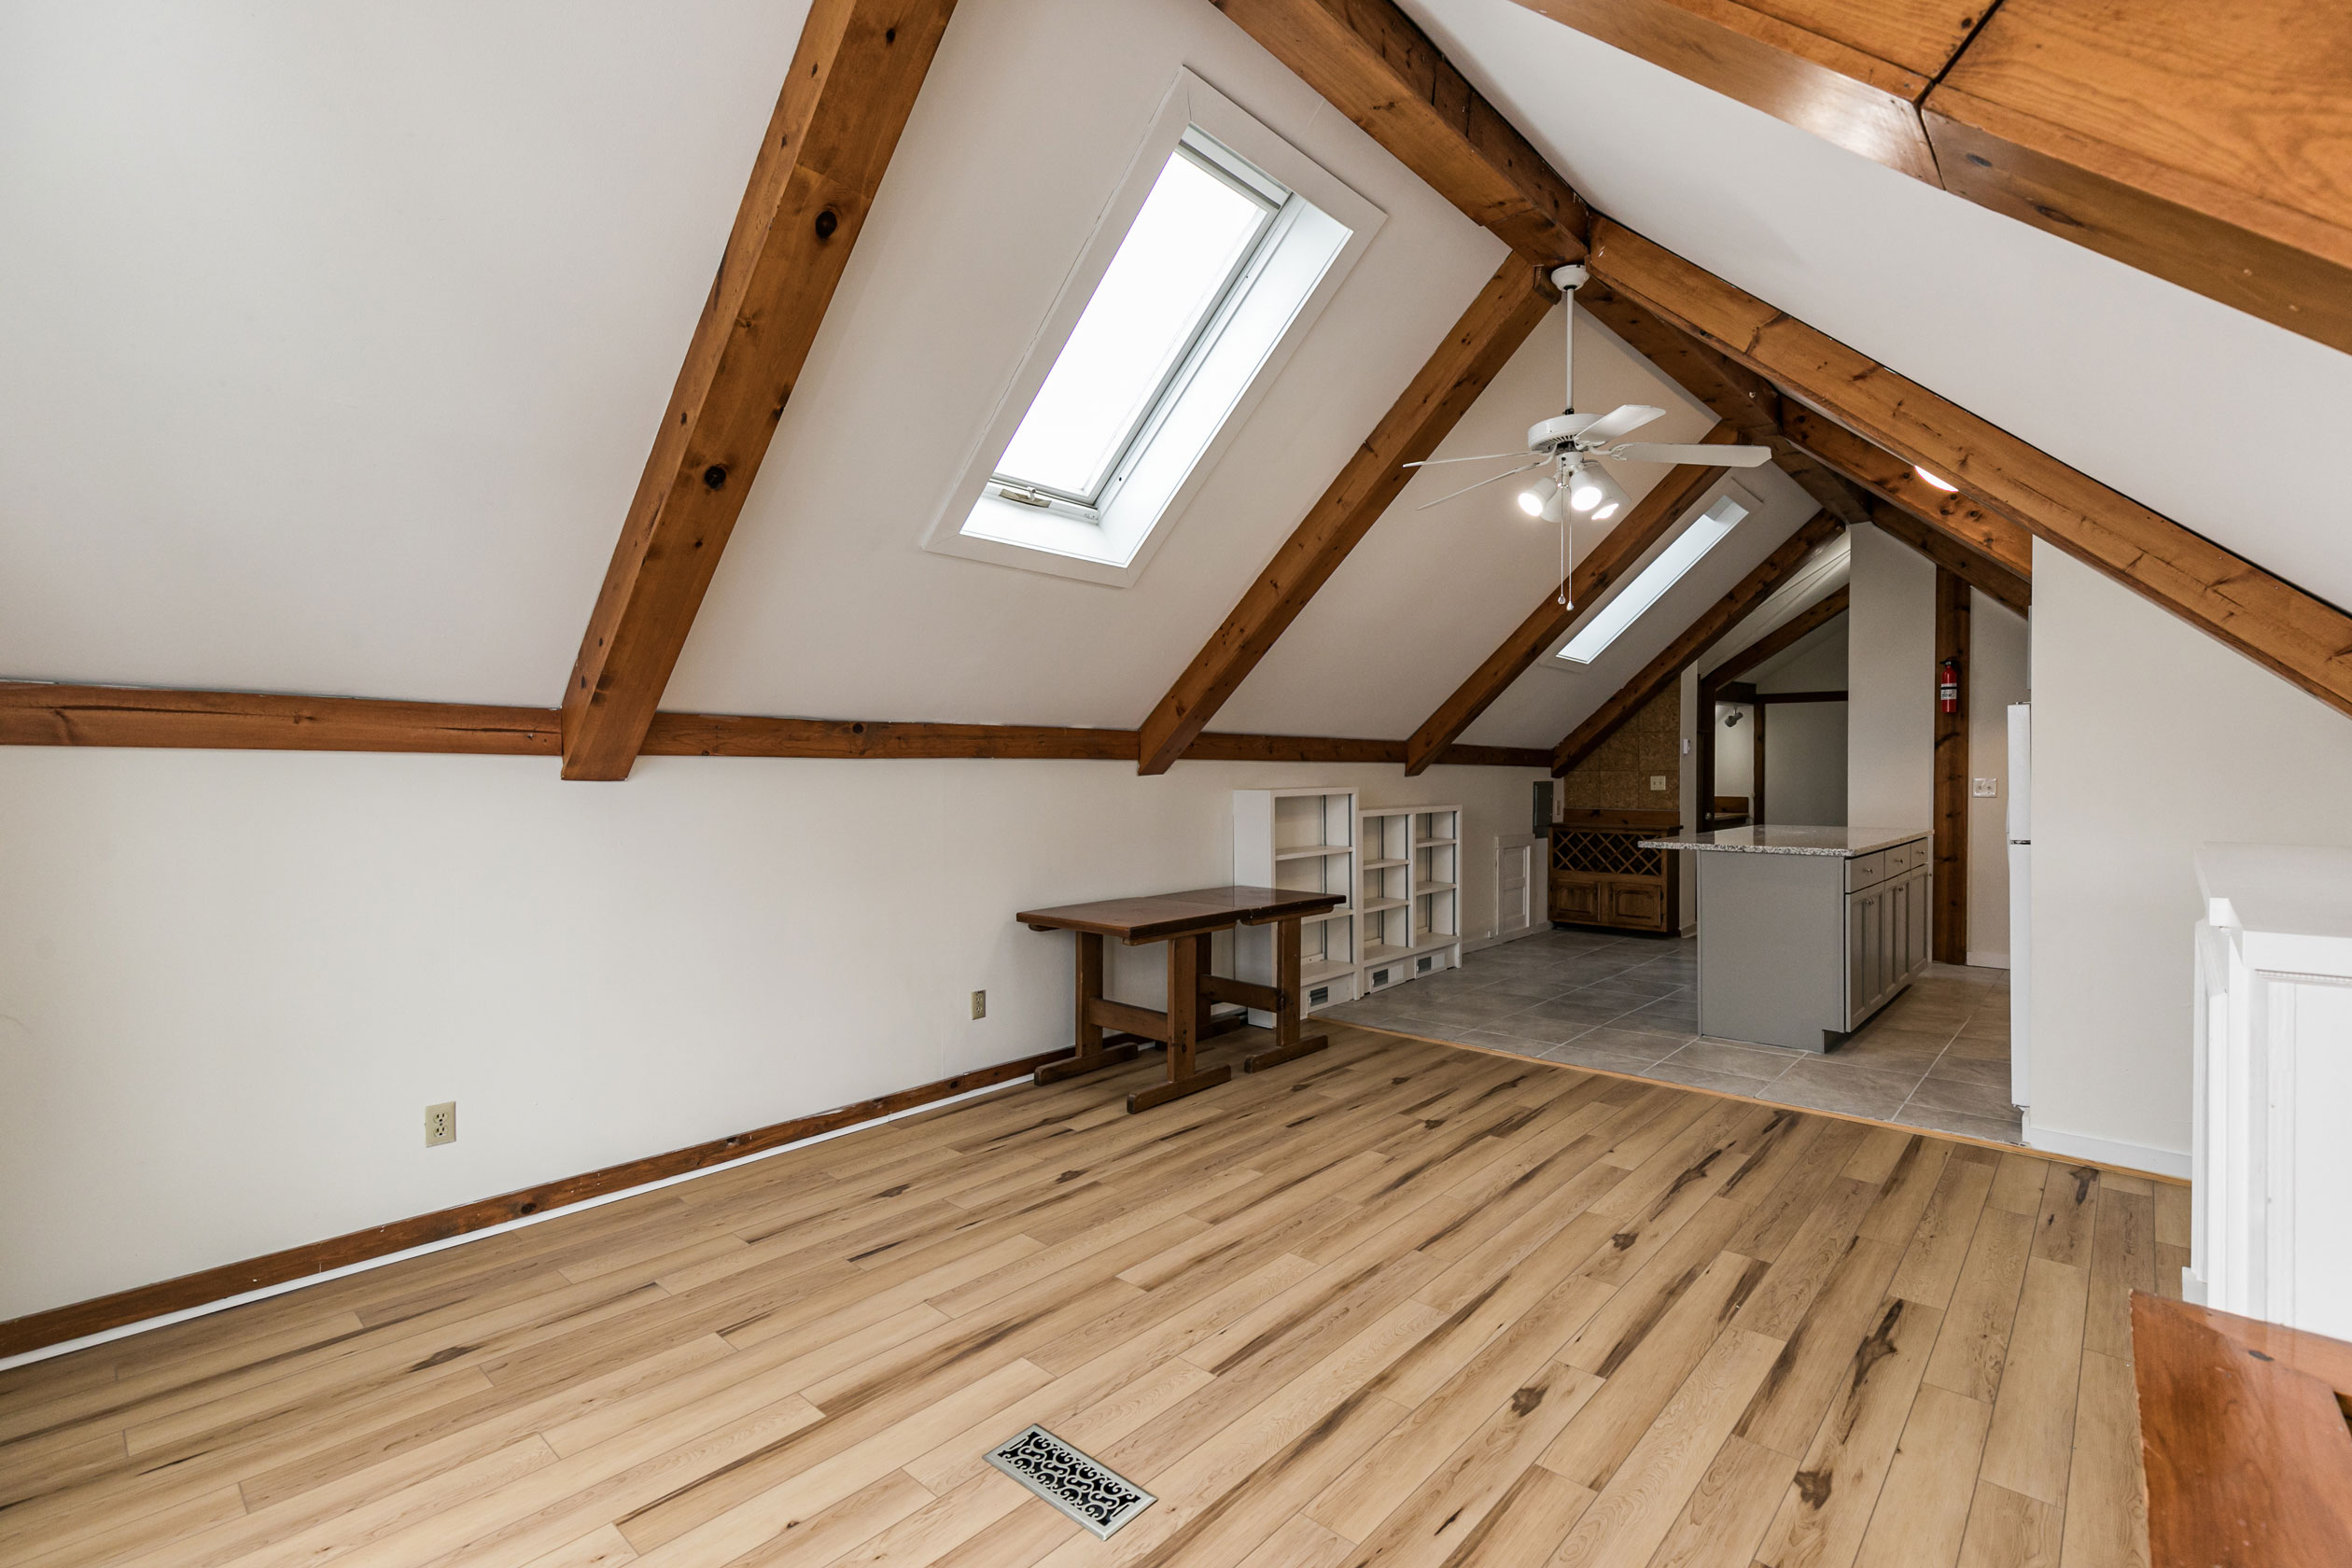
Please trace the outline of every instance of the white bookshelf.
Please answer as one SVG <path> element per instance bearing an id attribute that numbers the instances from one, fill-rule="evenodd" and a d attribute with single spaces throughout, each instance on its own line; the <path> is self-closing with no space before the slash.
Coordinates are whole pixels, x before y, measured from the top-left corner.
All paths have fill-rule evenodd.
<path id="1" fill-rule="evenodd" d="M 1233 881 L 1239 885 L 1347 895 L 1348 903 L 1301 922 L 1303 1012 L 1310 1013 L 1357 997 L 1359 963 L 1354 887 L 1358 848 L 1355 791 L 1333 789 L 1239 790 L 1234 792 Z M 1270 986 L 1274 981 L 1273 928 L 1242 928 L 1234 932 L 1235 973 L 1241 978 Z M 1253 1010 L 1251 1022 L 1269 1028 L 1272 1015 Z"/>
<path id="2" fill-rule="evenodd" d="M 1415 977 L 1459 966 L 1461 959 L 1461 808 L 1457 805 L 1414 807 L 1410 816 L 1408 885 L 1412 971 Z"/>
<path id="3" fill-rule="evenodd" d="M 1407 982 L 1413 976 L 1410 917 L 1411 824 L 1412 807 L 1382 807 L 1358 810 L 1358 838 L 1361 849 L 1356 898 L 1359 952 L 1358 988 L 1366 996 Z"/>
<path id="4" fill-rule="evenodd" d="M 1238 884 L 1346 895 L 1347 903 L 1302 922 L 1302 1011 L 1309 1013 L 1460 965 L 1461 807 L 1418 805 L 1358 809 L 1355 791 L 1342 789 L 1240 790 L 1234 792 L 1233 880 Z M 1242 979 L 1273 983 L 1272 931 L 1243 928 L 1234 933 L 1236 972 Z M 1252 1012 L 1253 1023 L 1269 1025 L 1270 1015 Z"/>

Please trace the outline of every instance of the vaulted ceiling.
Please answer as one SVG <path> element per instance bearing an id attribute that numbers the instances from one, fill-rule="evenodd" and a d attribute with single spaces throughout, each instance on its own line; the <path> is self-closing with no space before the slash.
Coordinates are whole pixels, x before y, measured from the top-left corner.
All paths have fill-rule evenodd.
<path id="1" fill-rule="evenodd" d="M 739 0 L 320 7 L 287 3 L 242 8 L 19 7 L 0 29 L 0 677 L 550 707 L 558 699 L 807 8 Z M 663 702 L 708 712 L 1132 728 L 1142 721 L 1508 252 L 1204 0 L 960 0 Z M 1558 168 L 1613 217 L 2089 473 L 2328 599 L 2352 603 L 2329 453 L 2352 394 L 2352 358 L 1895 174 L 1503 0 L 1407 0 L 1406 7 Z M 1383 229 L 1134 587 L 1118 590 L 921 552 L 928 528 L 1178 66 L 1196 70 L 1386 212 Z M 1452 483 L 1418 477 L 1227 702 L 1213 729 L 1398 738 L 1411 732 L 1558 582 L 1557 539 L 1491 490 L 1420 511 Z M 1739 476 L 1767 504 L 1590 669 L 1530 668 L 1463 735 L 1474 744 L 1550 747 L 1804 521 L 1814 502 L 1782 471 Z M 1558 313 L 1533 332 L 1439 450 L 1504 451 L 1560 399 Z M 1664 405 L 1656 439 L 1698 440 L 1715 416 L 1592 320 L 1579 319 L 1579 402 Z M 2262 458 L 2185 459 L 2182 428 L 2259 436 Z"/>

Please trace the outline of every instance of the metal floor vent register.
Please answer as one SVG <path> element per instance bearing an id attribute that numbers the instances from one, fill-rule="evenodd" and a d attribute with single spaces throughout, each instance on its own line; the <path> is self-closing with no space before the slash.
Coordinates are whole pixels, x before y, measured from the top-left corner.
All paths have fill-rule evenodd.
<path id="1" fill-rule="evenodd" d="M 1032 1425 L 987 1454 L 987 1461 L 1099 1537 L 1106 1539 L 1156 1501 L 1155 1497 L 1038 1425 Z"/>

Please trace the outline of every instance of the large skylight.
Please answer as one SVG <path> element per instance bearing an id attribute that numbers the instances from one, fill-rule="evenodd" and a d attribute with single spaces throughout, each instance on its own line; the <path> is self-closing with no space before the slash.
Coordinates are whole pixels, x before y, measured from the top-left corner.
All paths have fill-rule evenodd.
<path id="1" fill-rule="evenodd" d="M 1098 503 L 1117 468 L 1253 259 L 1289 192 L 1254 180 L 1188 138 L 1170 157 L 992 475 L 1001 483 L 1088 506 Z"/>
<path id="2" fill-rule="evenodd" d="M 1134 582 L 1256 404 L 1384 221 L 1380 211 L 1190 71 L 1179 72 L 1114 190 L 1108 192 L 1084 249 L 1073 259 L 1019 237 L 1030 262 L 1068 268 L 1048 315 L 1036 329 L 922 540 L 929 551 L 1113 586 Z"/>
<path id="3" fill-rule="evenodd" d="M 1623 589 L 1601 607 L 1559 652 L 1559 659 L 1587 665 L 1596 658 L 1692 567 L 1749 512 L 1747 505 L 1729 495 L 1719 498 L 1669 544 Z"/>

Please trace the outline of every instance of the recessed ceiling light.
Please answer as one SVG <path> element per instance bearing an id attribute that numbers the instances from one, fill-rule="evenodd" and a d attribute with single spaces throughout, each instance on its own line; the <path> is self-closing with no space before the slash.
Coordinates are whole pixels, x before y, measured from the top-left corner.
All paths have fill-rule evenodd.
<path id="1" fill-rule="evenodd" d="M 1957 486 L 1927 469 L 1924 466 L 1914 465 L 1914 472 L 1919 478 L 1937 489 L 1949 494 L 1956 493 Z"/>

